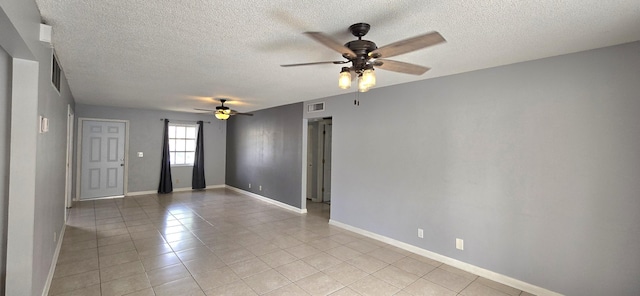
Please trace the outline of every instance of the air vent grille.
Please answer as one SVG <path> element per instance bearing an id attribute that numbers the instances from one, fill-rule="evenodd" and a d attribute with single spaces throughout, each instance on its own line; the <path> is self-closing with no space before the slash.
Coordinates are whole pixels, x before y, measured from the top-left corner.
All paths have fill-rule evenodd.
<path id="1" fill-rule="evenodd" d="M 325 103 L 323 102 L 320 102 L 318 103 L 309 104 L 307 107 L 308 107 L 308 113 L 324 111 L 325 105 Z"/>
<path id="2" fill-rule="evenodd" d="M 61 69 L 56 57 L 55 54 L 52 54 L 52 68 L 51 79 L 53 86 L 58 90 L 56 91 L 60 92 L 61 78 Z"/>

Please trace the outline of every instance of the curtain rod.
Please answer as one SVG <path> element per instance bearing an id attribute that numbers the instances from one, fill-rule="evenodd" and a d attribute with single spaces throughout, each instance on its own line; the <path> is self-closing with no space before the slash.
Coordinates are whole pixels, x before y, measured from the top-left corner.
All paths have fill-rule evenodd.
<path id="1" fill-rule="evenodd" d="M 197 123 L 197 121 L 189 120 L 175 120 L 166 118 L 167 119 L 171 122 L 175 122 L 192 123 Z M 203 123 L 211 124 L 211 122 L 209 121 L 203 121 Z M 165 119 L 165 118 L 161 118 L 160 121 L 164 121 Z"/>

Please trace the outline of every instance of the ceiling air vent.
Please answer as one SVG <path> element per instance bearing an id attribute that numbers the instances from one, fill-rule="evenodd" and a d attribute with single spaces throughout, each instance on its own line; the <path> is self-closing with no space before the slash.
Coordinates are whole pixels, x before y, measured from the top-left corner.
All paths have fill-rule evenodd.
<path id="1" fill-rule="evenodd" d="M 316 103 L 310 104 L 306 107 L 308 107 L 308 113 L 324 111 L 325 103 L 323 102 L 318 102 L 320 103 Z"/>

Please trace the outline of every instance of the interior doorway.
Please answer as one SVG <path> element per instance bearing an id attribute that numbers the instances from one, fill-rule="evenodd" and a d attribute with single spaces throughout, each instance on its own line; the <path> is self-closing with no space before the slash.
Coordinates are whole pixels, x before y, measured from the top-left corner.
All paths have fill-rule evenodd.
<path id="1" fill-rule="evenodd" d="M 307 195 L 307 212 L 314 214 L 318 214 L 329 219 L 330 214 L 331 196 L 331 169 L 332 155 L 331 151 L 332 135 L 332 117 L 313 120 L 309 119 L 307 134 Z"/>

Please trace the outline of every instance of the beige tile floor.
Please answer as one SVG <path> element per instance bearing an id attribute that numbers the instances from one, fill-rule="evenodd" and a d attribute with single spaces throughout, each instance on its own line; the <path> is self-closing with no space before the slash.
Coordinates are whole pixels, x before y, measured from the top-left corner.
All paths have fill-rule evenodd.
<path id="1" fill-rule="evenodd" d="M 491 281 L 441 263 L 336 227 L 328 225 L 329 205 L 308 203 L 309 214 L 303 215 L 294 213 L 226 189 L 213 190 L 79 202 L 71 210 L 49 295 L 301 295 L 530 295 L 516 289 Z"/>

